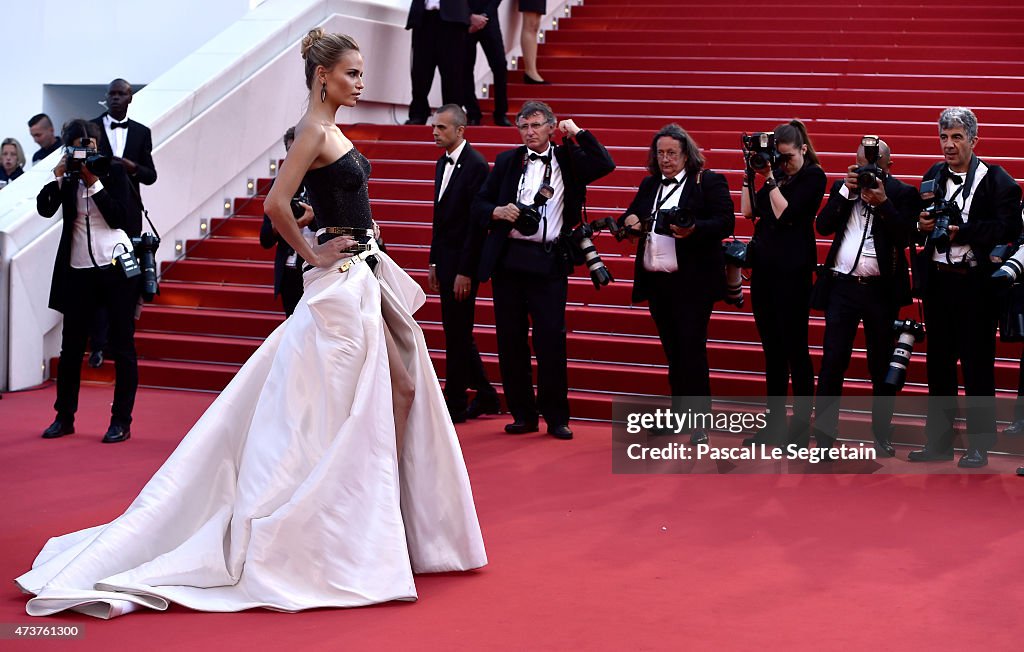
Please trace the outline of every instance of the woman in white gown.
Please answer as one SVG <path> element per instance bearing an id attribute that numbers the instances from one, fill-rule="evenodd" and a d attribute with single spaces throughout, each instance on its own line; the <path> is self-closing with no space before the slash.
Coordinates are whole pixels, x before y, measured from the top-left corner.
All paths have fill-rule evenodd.
<path id="1" fill-rule="evenodd" d="M 310 95 L 308 109 L 296 127 L 296 140 L 266 201 L 266 210 L 280 233 L 312 267 L 304 275 L 304 295 L 293 316 L 273 332 L 209 408 L 122 516 L 107 524 L 50 539 L 17 585 L 34 596 L 26 605 L 29 615 L 49 615 L 69 608 L 106 619 L 143 607 L 163 610 L 172 602 L 203 611 L 236 611 L 256 607 L 290 611 L 319 607 L 346 607 L 417 598 L 412 573 L 475 569 L 487 562 L 461 450 L 419 328 L 410 315 L 424 302 L 423 290 L 365 235 L 372 226 L 366 186 L 370 165 L 336 126 L 335 116 L 340 106 L 354 106 L 362 89 L 363 60 L 353 39 L 317 28 L 304 37 L 302 50 Z M 306 242 L 291 215 L 289 199 L 303 181 L 321 229 L 317 245 Z M 356 245 L 363 251 L 353 256 L 344 253 Z"/>

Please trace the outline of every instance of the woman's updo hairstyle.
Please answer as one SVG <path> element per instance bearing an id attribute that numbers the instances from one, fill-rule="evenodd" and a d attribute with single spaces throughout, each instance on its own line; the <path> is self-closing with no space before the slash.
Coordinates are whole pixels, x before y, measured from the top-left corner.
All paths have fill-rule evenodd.
<path id="1" fill-rule="evenodd" d="M 798 119 L 793 119 L 788 123 L 780 124 L 774 131 L 776 144 L 785 143 L 790 145 L 798 149 L 806 144 L 807 150 L 804 155 L 805 161 L 815 165 L 820 165 L 819 160 L 811 141 L 804 123 Z"/>
<path id="2" fill-rule="evenodd" d="M 307 89 L 312 89 L 313 78 L 318 65 L 328 69 L 332 68 L 347 51 L 359 51 L 359 46 L 351 36 L 333 33 L 326 33 L 322 28 L 318 27 L 309 31 L 301 43 L 301 55 L 305 62 L 305 73 Z"/>

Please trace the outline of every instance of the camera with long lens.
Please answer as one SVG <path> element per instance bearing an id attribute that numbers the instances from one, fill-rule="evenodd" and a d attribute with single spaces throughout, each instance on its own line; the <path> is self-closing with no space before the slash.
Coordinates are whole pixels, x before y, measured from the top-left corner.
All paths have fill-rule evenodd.
<path id="1" fill-rule="evenodd" d="M 957 203 L 937 198 L 925 210 L 935 221 L 934 228 L 931 233 L 930 238 L 934 245 L 934 249 L 941 254 L 948 253 L 950 246 L 951 234 L 949 230 L 950 226 L 961 226 L 963 222 L 961 211 Z"/>
<path id="2" fill-rule="evenodd" d="M 742 290 L 742 269 L 748 266 L 746 259 L 747 255 L 747 244 L 741 241 L 735 239 L 722 244 L 726 267 L 726 294 L 724 301 L 729 304 L 738 307 L 742 307 L 744 303 L 744 296 Z"/>
<path id="3" fill-rule="evenodd" d="M 758 132 L 750 135 L 743 133 L 741 137 L 747 167 L 753 170 L 763 170 L 775 166 L 779 159 L 779 154 L 776 145 L 774 132 Z"/>
<path id="4" fill-rule="evenodd" d="M 76 147 L 70 145 L 65 148 L 66 156 L 66 175 L 80 175 L 83 167 L 87 169 L 95 176 L 102 177 L 109 173 L 112 161 L 111 157 L 99 153 L 93 145 L 93 141 L 82 139 L 90 144 Z"/>
<path id="5" fill-rule="evenodd" d="M 541 221 L 541 216 L 539 210 L 554 194 L 554 190 L 552 186 L 544 183 L 538 190 L 534 197 L 532 204 L 526 205 L 517 201 L 515 204 L 519 210 L 519 215 L 513 224 L 513 228 L 526 236 L 531 236 L 537 233 L 539 229 Z"/>
<path id="6" fill-rule="evenodd" d="M 142 271 L 142 296 L 145 301 L 152 301 L 159 291 L 156 269 L 156 262 L 155 255 L 160 244 L 160 238 L 152 233 L 146 232 L 139 237 L 130 238 Z"/>
<path id="7" fill-rule="evenodd" d="M 672 225 L 683 229 L 695 226 L 696 215 L 693 209 L 677 207 L 672 208 L 659 209 L 655 217 L 653 231 L 654 233 L 667 236 L 673 236 Z"/>
<path id="8" fill-rule="evenodd" d="M 877 188 L 880 182 L 884 184 L 887 174 L 876 164 L 880 157 L 879 136 L 865 135 L 861 142 L 867 165 L 856 168 L 855 172 L 857 176 L 857 190 L 872 189 Z"/>
<path id="9" fill-rule="evenodd" d="M 1005 244 L 996 246 L 990 254 L 990 259 L 995 263 L 1002 263 L 1000 267 L 993 273 L 991 278 L 999 285 L 1009 286 L 1016 282 L 1024 270 L 1024 249 L 1021 245 L 1021 240 L 1012 245 Z"/>
<path id="10" fill-rule="evenodd" d="M 923 324 L 911 319 L 899 320 L 894 322 L 894 330 L 899 336 L 891 358 L 888 371 L 884 380 L 884 384 L 893 388 L 898 391 L 905 385 L 907 371 L 914 346 L 917 342 L 925 341 L 925 328 Z"/>
<path id="11" fill-rule="evenodd" d="M 613 218 L 607 217 L 590 223 L 582 223 L 570 233 L 570 241 L 579 249 L 588 268 L 595 289 L 613 282 L 614 278 L 602 260 L 592 240 L 596 232 L 607 230 L 614 235 L 618 241 L 625 237 L 619 233 L 625 230 L 620 228 Z"/>

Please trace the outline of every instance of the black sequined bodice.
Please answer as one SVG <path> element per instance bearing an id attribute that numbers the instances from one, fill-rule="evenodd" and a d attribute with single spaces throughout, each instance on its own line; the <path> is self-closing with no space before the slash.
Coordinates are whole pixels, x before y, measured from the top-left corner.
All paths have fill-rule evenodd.
<path id="1" fill-rule="evenodd" d="M 370 162 L 353 147 L 333 163 L 320 168 L 307 171 L 303 181 L 316 221 L 317 227 L 337 227 L 372 228 L 372 220 L 368 194 L 368 181 L 371 169 Z"/>

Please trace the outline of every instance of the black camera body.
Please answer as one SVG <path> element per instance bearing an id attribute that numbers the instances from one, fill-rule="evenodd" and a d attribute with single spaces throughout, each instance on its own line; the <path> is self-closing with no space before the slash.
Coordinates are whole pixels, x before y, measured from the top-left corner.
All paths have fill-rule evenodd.
<path id="1" fill-rule="evenodd" d="M 925 325 L 911 319 L 894 321 L 894 329 L 898 338 L 890 363 L 884 384 L 899 390 L 904 386 L 910 359 L 913 353 L 913 348 L 916 342 L 925 341 Z"/>
<path id="2" fill-rule="evenodd" d="M 151 301 L 160 292 L 157 277 L 155 255 L 161 242 L 159 236 L 146 232 L 139 237 L 131 238 L 132 243 L 142 271 L 142 295 L 145 301 Z"/>
<path id="3" fill-rule="evenodd" d="M 857 190 L 874 189 L 878 187 L 879 183 L 884 183 L 887 176 L 885 171 L 876 164 L 880 157 L 879 137 L 871 135 L 867 135 L 862 138 L 861 144 L 864 151 L 864 155 L 868 165 L 857 167 L 855 171 L 857 175 Z"/>
<path id="4" fill-rule="evenodd" d="M 659 209 L 655 217 L 653 231 L 654 233 L 667 236 L 674 236 L 670 226 L 676 226 L 680 228 L 689 228 L 695 226 L 696 214 L 692 209 L 678 207 L 663 209 Z"/>
<path id="5" fill-rule="evenodd" d="M 941 254 L 947 253 L 950 248 L 950 226 L 961 226 L 963 222 L 961 210 L 956 203 L 942 199 L 935 198 L 930 206 L 924 210 L 935 220 L 934 228 L 931 233 L 930 238 L 934 245 L 935 250 Z"/>
<path id="6" fill-rule="evenodd" d="M 111 157 L 99 153 L 95 147 L 87 146 L 68 146 L 64 149 L 66 153 L 66 170 L 68 175 L 80 175 L 83 167 L 98 177 L 103 177 L 109 173 L 112 161 Z"/>
<path id="7" fill-rule="evenodd" d="M 531 205 L 526 205 L 519 202 L 514 203 L 519 210 L 519 215 L 513 224 L 513 228 L 526 236 L 531 236 L 537 233 L 539 229 L 541 221 L 541 216 L 539 210 L 554 194 L 554 189 L 549 185 L 545 184 L 540 187 L 535 195 Z"/>
<path id="8" fill-rule="evenodd" d="M 762 170 L 774 167 L 780 158 L 776 145 L 774 132 L 759 132 L 750 135 L 743 133 L 741 137 L 747 167 L 753 170 Z"/>

